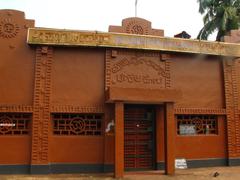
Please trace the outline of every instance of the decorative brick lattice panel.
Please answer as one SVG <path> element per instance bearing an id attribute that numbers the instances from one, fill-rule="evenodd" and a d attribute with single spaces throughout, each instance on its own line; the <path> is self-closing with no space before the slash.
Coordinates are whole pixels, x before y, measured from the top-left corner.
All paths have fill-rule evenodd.
<path id="1" fill-rule="evenodd" d="M 102 115 L 98 114 L 54 114 L 52 115 L 53 127 L 53 131 L 54 135 L 83 135 L 98 136 L 102 134 Z"/>
<path id="2" fill-rule="evenodd" d="M 30 130 L 30 124 L 32 117 L 32 115 L 31 114 L 21 113 L 0 113 L 0 136 L 3 135 L 25 135 L 29 134 Z"/>
<path id="3" fill-rule="evenodd" d="M 212 134 L 216 134 L 218 133 L 218 129 L 217 116 L 213 115 L 178 115 L 176 116 L 177 124 L 177 132 L 178 134 L 182 134 L 180 131 L 181 126 L 185 126 L 186 127 L 185 129 L 189 127 L 193 127 L 195 132 L 195 135 Z"/>

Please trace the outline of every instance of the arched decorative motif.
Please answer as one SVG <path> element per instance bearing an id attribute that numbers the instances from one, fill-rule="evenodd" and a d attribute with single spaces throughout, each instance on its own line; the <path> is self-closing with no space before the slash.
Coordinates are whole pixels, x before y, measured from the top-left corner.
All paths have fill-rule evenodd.
<path id="1" fill-rule="evenodd" d="M 164 36 L 164 31 L 159 29 L 152 29 L 151 24 L 151 22 L 147 20 L 141 18 L 135 17 L 131 17 L 133 18 L 127 18 L 122 20 L 122 26 L 109 26 L 109 32 L 127 33 L 131 34 L 146 35 L 163 36 Z"/>
<path id="2" fill-rule="evenodd" d="M 158 52 L 150 51 L 152 52 L 144 51 L 135 51 L 137 52 L 126 50 L 107 50 L 106 55 L 106 68 L 105 87 L 106 91 L 109 87 L 134 88 L 153 89 L 163 89 L 171 87 L 170 68 L 170 62 L 171 56 L 167 56 L 166 54 L 162 54 Z"/>
<path id="3" fill-rule="evenodd" d="M 0 22 L 0 37 L 7 38 L 12 38 L 16 36 L 19 31 L 20 28 L 18 24 L 13 21 L 13 20 L 9 18 L 10 19 L 5 19 Z"/>
<path id="4" fill-rule="evenodd" d="M 0 10 L 0 40 L 11 39 L 15 38 L 16 37 L 26 37 L 28 28 L 30 27 L 34 27 L 34 21 L 32 20 L 25 19 L 25 15 L 24 12 L 16 10 L 12 10 L 4 9 L 2 10 Z"/>

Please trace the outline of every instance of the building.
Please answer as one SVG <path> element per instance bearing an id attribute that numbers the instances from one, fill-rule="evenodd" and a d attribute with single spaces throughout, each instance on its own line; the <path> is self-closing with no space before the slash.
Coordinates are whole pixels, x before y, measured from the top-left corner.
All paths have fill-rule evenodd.
<path id="1" fill-rule="evenodd" d="M 124 19 L 121 26 L 109 26 L 109 32 L 78 31 L 55 29 L 35 28 L 33 20 L 24 19 L 24 13 L 16 10 L 0 10 L 0 76 L 1 80 L 0 93 L 0 173 L 70 173 L 93 172 L 114 172 L 115 177 L 122 177 L 127 170 L 165 169 L 166 174 L 173 174 L 175 159 L 186 158 L 189 167 L 200 167 L 234 165 L 240 165 L 240 121 L 239 116 L 240 110 L 239 97 L 240 83 L 240 43 L 240 31 L 232 31 L 230 35 L 224 38 L 226 42 L 212 42 L 187 39 L 164 37 L 163 30 L 152 29 L 150 21 L 139 18 L 130 18 Z"/>

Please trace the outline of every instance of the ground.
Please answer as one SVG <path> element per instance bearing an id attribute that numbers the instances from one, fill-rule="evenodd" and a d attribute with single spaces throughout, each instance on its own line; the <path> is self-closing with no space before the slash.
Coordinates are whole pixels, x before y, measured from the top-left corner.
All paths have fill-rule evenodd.
<path id="1" fill-rule="evenodd" d="M 240 180 L 240 167 L 214 167 L 210 168 L 198 168 L 194 169 L 176 170 L 176 174 L 173 176 L 169 176 L 163 175 L 163 171 L 134 172 L 128 173 L 125 174 L 123 179 L 121 180 L 204 180 L 209 180 L 207 179 L 214 180 Z M 0 180 L 112 180 L 115 178 L 112 178 L 112 174 L 59 174 L 57 175 L 0 175 Z M 213 176 L 215 175 L 216 177 Z"/>

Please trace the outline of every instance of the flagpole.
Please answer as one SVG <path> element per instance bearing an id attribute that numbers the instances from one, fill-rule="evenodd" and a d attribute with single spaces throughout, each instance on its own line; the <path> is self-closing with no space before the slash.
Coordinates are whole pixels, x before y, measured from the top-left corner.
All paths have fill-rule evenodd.
<path id="1" fill-rule="evenodd" d="M 135 17 L 137 17 L 137 6 L 138 0 L 135 0 Z"/>

